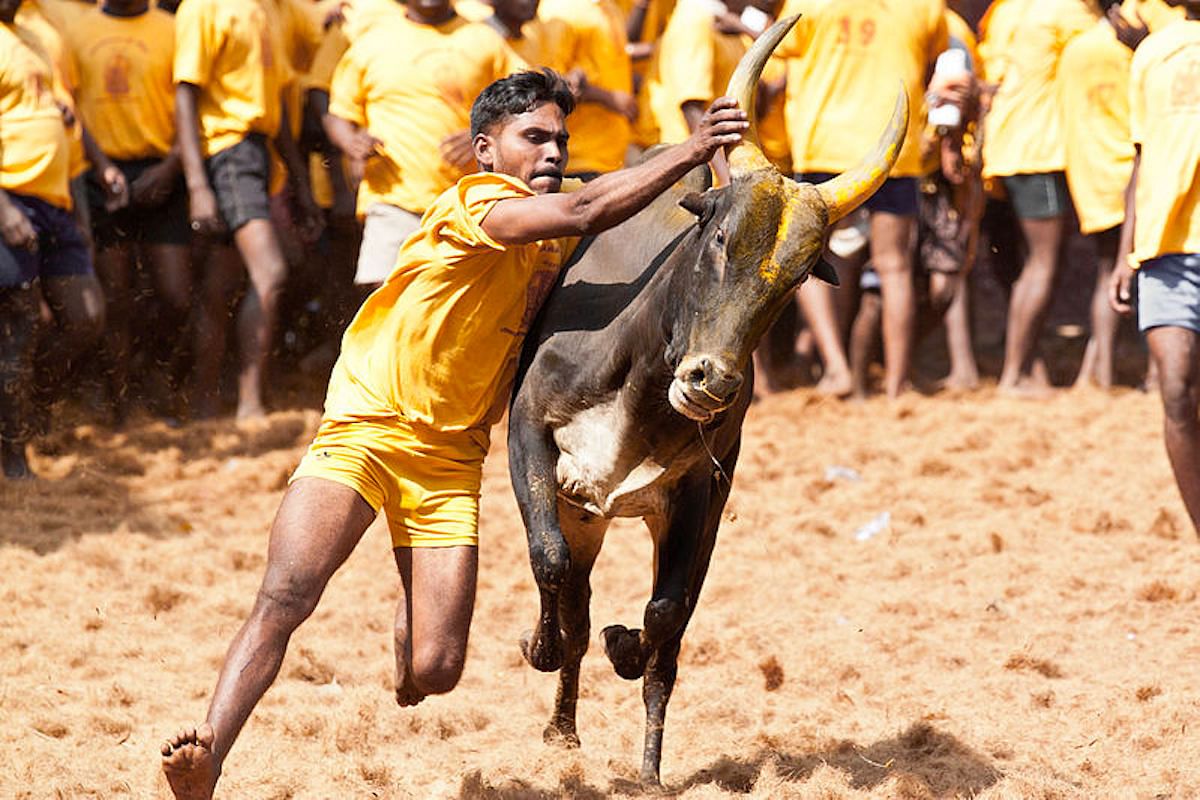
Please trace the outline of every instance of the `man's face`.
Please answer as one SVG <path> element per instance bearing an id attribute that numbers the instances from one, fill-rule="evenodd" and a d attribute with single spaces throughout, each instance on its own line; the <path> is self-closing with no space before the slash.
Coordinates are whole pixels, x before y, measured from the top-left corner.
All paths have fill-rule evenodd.
<path id="1" fill-rule="evenodd" d="M 411 13 L 422 19 L 433 20 L 440 20 L 447 16 L 451 5 L 450 0 L 407 0 L 407 5 Z"/>
<path id="2" fill-rule="evenodd" d="M 473 142 L 477 160 L 483 169 L 519 178 L 537 194 L 553 193 L 559 190 L 567 161 L 567 133 L 564 115 L 558 105 L 548 101 L 528 112 L 511 117 L 493 127 L 492 131 L 479 133 Z"/>
<path id="3" fill-rule="evenodd" d="M 17 12 L 21 4 L 22 0 L 0 0 L 0 22 L 5 23 L 10 23 L 14 21 Z"/>

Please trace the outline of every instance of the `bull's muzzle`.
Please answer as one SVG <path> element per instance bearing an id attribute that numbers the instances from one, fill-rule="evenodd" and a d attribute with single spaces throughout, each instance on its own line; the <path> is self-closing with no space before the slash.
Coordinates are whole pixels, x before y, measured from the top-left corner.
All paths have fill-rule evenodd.
<path id="1" fill-rule="evenodd" d="M 733 403 L 743 382 L 743 375 L 735 367 L 719 357 L 711 356 L 687 356 L 680 363 L 668 392 L 668 398 L 673 408 L 684 416 L 697 421 L 706 422 Z"/>

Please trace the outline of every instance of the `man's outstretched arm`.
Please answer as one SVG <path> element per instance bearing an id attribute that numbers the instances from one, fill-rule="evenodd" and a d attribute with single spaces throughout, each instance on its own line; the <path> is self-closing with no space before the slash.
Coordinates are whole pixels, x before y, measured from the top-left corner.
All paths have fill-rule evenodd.
<path id="1" fill-rule="evenodd" d="M 596 234 L 619 224 L 640 211 L 693 168 L 709 161 L 717 150 L 740 143 L 744 132 L 749 126 L 746 115 L 732 98 L 724 97 L 716 99 L 702 118 L 694 134 L 684 142 L 666 149 L 640 165 L 600 176 L 575 192 L 550 194 L 499 201 L 483 220 L 482 227 L 487 234 L 499 243 L 522 244 L 545 239 Z"/>

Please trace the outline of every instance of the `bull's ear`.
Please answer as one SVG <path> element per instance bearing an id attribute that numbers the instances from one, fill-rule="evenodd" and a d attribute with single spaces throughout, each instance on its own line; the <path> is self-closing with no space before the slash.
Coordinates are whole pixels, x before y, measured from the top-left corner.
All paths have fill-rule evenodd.
<path id="1" fill-rule="evenodd" d="M 822 258 L 819 258 L 812 269 L 812 275 L 826 283 L 834 287 L 840 287 L 839 279 L 835 268 Z"/>
<path id="2" fill-rule="evenodd" d="M 711 218 L 715 209 L 715 199 L 711 192 L 689 192 L 679 202 L 680 206 L 695 215 L 702 227 Z"/>

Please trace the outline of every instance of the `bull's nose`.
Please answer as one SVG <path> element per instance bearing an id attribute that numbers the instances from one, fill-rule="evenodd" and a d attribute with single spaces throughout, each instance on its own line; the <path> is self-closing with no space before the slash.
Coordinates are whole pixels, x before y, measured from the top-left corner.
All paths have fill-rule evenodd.
<path id="1" fill-rule="evenodd" d="M 710 356 L 698 357 L 686 357 L 681 363 L 676 373 L 676 378 L 694 390 L 702 393 L 719 402 L 728 402 L 742 385 L 743 378 L 740 372 L 719 358 Z"/>

